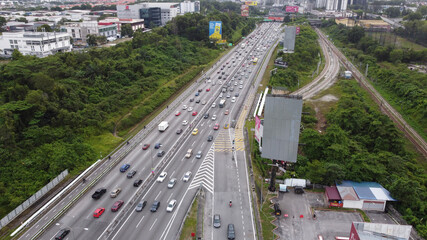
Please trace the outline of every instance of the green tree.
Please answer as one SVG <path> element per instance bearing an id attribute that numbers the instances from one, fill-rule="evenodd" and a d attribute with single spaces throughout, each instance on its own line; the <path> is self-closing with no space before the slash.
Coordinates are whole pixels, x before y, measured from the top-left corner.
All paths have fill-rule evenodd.
<path id="1" fill-rule="evenodd" d="M 385 12 L 386 13 L 388 17 L 392 18 L 396 18 L 400 16 L 400 8 L 396 7 L 390 7 L 386 9 Z"/>
<path id="2" fill-rule="evenodd" d="M 402 61 L 403 57 L 404 54 L 402 49 L 393 49 L 390 53 L 390 61 L 396 63 L 400 63 Z"/>
<path id="3" fill-rule="evenodd" d="M 21 17 L 17 19 L 16 20 L 16 21 L 21 22 L 28 23 L 28 21 L 25 17 Z"/>
<path id="4" fill-rule="evenodd" d="M 48 24 L 44 24 L 40 26 L 37 28 L 38 33 L 39 32 L 53 32 L 53 30 Z"/>
<path id="5" fill-rule="evenodd" d="M 352 43 L 356 43 L 359 42 L 362 37 L 364 37 L 365 34 L 364 29 L 363 27 L 355 26 L 349 31 L 347 35 L 348 41 Z"/>
<path id="6" fill-rule="evenodd" d="M 123 24 L 121 27 L 121 35 L 124 36 L 132 37 L 133 36 L 133 32 L 132 28 L 130 24 Z"/>
<path id="7" fill-rule="evenodd" d="M 89 46 L 97 46 L 98 42 L 96 41 L 98 40 L 96 35 L 89 34 L 88 36 L 87 34 L 87 38 L 86 40 Z"/>
<path id="8" fill-rule="evenodd" d="M 0 17 L 0 28 L 4 26 L 7 22 L 6 18 L 2 17 Z"/>

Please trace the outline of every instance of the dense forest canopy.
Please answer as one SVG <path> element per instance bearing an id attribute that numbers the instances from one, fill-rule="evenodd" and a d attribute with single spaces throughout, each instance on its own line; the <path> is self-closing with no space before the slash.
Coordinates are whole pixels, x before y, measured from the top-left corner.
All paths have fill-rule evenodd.
<path id="1" fill-rule="evenodd" d="M 99 158 L 99 153 L 87 139 L 94 136 L 107 134 L 110 140 L 114 138 L 112 130 L 126 131 L 139 122 L 191 80 L 211 61 L 217 57 L 222 50 L 208 40 L 208 24 L 210 20 L 223 20 L 223 31 L 226 38 L 249 31 L 255 27 L 254 20 L 243 18 L 233 12 L 224 13 L 216 11 L 205 16 L 198 14 L 188 14 L 177 17 L 164 27 L 159 27 L 148 33 L 135 32 L 132 41 L 125 42 L 109 48 L 92 49 L 82 53 L 61 53 L 45 58 L 23 56 L 16 51 L 11 62 L 0 66 L 0 144 L 0 211 L 2 217 L 38 190 L 63 170 L 68 169 L 75 174 L 83 169 Z"/>

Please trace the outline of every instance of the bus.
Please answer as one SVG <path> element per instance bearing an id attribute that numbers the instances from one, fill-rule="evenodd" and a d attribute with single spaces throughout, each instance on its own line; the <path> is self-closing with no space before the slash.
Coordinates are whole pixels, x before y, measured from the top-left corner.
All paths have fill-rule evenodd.
<path id="1" fill-rule="evenodd" d="M 254 58 L 253 60 L 253 64 L 256 65 L 258 61 L 258 58 Z"/>
<path id="2" fill-rule="evenodd" d="M 219 107 L 222 108 L 225 106 L 226 99 L 221 99 L 219 103 Z"/>

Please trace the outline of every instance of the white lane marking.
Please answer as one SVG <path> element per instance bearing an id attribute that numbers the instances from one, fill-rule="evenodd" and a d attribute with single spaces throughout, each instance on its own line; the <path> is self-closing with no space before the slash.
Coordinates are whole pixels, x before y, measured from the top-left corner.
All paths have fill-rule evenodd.
<path id="1" fill-rule="evenodd" d="M 202 149 L 203 147 L 206 142 L 203 142 L 201 146 Z"/>
<path id="2" fill-rule="evenodd" d="M 162 191 L 160 191 L 157 196 L 156 196 L 154 200 L 158 200 L 157 199 L 159 196 L 161 192 Z"/>
<path id="3" fill-rule="evenodd" d="M 139 225 L 144 218 L 146 216 L 143 216 L 136 226 L 137 229 Z"/>
<path id="4" fill-rule="evenodd" d="M 175 171 L 174 170 L 170 176 L 171 179 L 173 175 L 174 175 Z"/>
<path id="5" fill-rule="evenodd" d="M 157 221 L 157 218 L 156 218 L 149 230 L 150 231 L 151 231 Z"/>
<path id="6" fill-rule="evenodd" d="M 173 192 L 172 192 L 167 200 L 167 204 L 168 204 L 173 194 Z"/>
<path id="7" fill-rule="evenodd" d="M 195 140 L 192 144 L 193 147 L 195 143 Z"/>

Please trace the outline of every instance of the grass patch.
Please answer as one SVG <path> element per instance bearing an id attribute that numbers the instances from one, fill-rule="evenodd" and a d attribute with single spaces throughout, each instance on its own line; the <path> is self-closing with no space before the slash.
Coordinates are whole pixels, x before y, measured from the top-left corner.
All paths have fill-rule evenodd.
<path id="1" fill-rule="evenodd" d="M 198 198 L 196 198 L 186 219 L 181 233 L 180 240 L 192 240 L 195 239 L 191 237 L 191 233 L 196 233 L 197 221 L 197 220 Z"/>
<path id="2" fill-rule="evenodd" d="M 379 42 L 384 43 L 384 45 L 394 46 L 399 48 L 403 48 L 417 50 L 423 50 L 425 47 L 409 40 L 396 35 L 396 34 L 389 32 L 367 32 L 366 35 L 371 37 Z"/>
<path id="3" fill-rule="evenodd" d="M 271 205 L 269 199 L 274 196 L 269 194 L 270 195 L 266 195 L 266 197 L 262 205 L 260 214 L 262 227 L 262 233 L 263 239 L 274 239 L 278 236 L 272 232 L 277 227 L 270 222 L 277 218 L 272 214 L 275 211 L 269 206 Z"/>
<path id="4" fill-rule="evenodd" d="M 360 209 L 356 209 L 356 211 L 360 213 L 362 215 L 364 222 L 371 222 L 370 218 L 368 217 L 364 211 Z"/>
<path id="5" fill-rule="evenodd" d="M 279 47 L 279 45 L 278 44 L 274 50 L 273 49 L 274 53 L 273 52 L 272 57 L 268 60 L 268 64 L 265 71 L 259 86 L 258 87 L 257 93 L 260 93 L 264 91 L 265 89 L 265 88 L 269 82 L 272 74 L 269 72 L 275 68 L 274 63 L 274 61 L 277 57 L 277 51 Z M 262 62 L 261 64 L 263 64 Z"/>
<path id="6" fill-rule="evenodd" d="M 100 157 L 101 159 L 107 155 L 116 147 L 123 141 L 123 138 L 118 137 L 114 137 L 112 133 L 108 132 L 106 132 L 100 135 L 91 135 L 87 138 L 85 140 L 86 143 L 93 147 L 96 153 L 100 153 Z"/>

